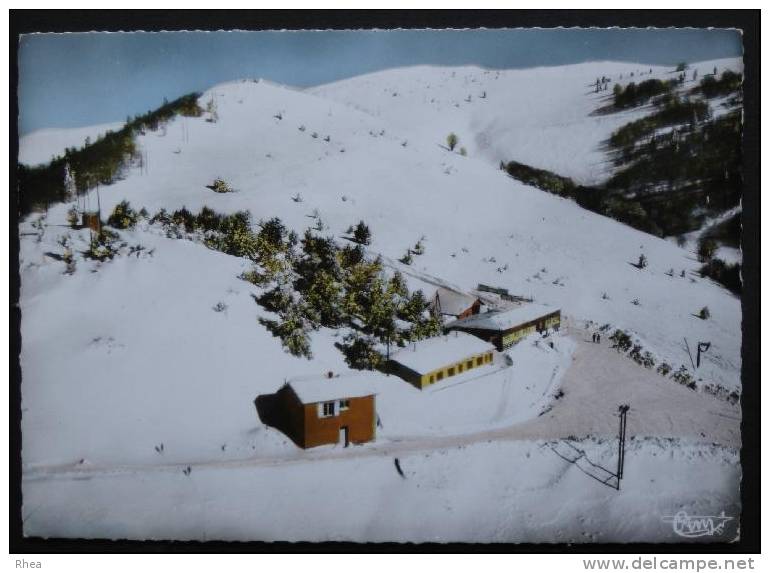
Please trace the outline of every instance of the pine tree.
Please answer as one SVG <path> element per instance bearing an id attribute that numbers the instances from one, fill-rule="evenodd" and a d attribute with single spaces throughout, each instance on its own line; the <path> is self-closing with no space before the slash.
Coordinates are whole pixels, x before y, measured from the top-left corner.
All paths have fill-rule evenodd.
<path id="1" fill-rule="evenodd" d="M 258 298 L 257 302 L 267 310 L 271 312 L 283 313 L 288 311 L 294 301 L 290 285 L 284 284 L 280 284 L 267 291 Z"/>
<path id="2" fill-rule="evenodd" d="M 396 271 L 388 282 L 388 292 L 392 294 L 392 295 L 401 299 L 406 299 L 409 295 L 407 286 L 403 275 L 398 271 Z"/>
<path id="3" fill-rule="evenodd" d="M 294 266 L 299 278 L 297 282 L 297 289 L 305 293 L 312 283 L 314 275 L 321 271 L 327 271 L 337 281 L 340 277 L 340 269 L 337 257 L 337 248 L 332 238 L 318 236 L 308 229 L 305 233 L 301 242 L 302 254 L 295 262 Z"/>
<path id="4" fill-rule="evenodd" d="M 698 257 L 700 262 L 707 262 L 712 259 L 718 247 L 717 242 L 710 238 L 702 238 L 698 244 Z"/>
<path id="5" fill-rule="evenodd" d="M 74 173 L 71 169 L 68 161 L 65 165 L 64 180 L 64 185 L 65 195 L 64 200 L 68 201 L 72 199 L 77 196 L 77 188 Z"/>
<path id="6" fill-rule="evenodd" d="M 457 135 L 453 133 L 450 133 L 447 137 L 447 143 L 450 150 L 451 151 L 453 151 L 459 141 L 459 139 Z"/>
<path id="7" fill-rule="evenodd" d="M 382 271 L 382 264 L 379 258 L 371 262 L 364 260 L 351 266 L 344 275 L 344 284 L 343 307 L 348 316 L 359 320 L 363 322 L 366 310 L 370 304 L 370 291 L 375 280 Z"/>
<path id="8" fill-rule="evenodd" d="M 401 308 L 399 314 L 400 319 L 413 323 L 418 322 L 422 317 L 429 304 L 425 299 L 422 290 L 416 290 L 411 293 L 405 303 Z"/>
<path id="9" fill-rule="evenodd" d="M 407 334 L 408 340 L 413 341 L 420 340 L 437 336 L 441 334 L 443 329 L 442 324 L 439 318 L 433 314 L 430 313 L 421 315 L 417 321 L 413 322 L 411 327 Z"/>
<path id="10" fill-rule="evenodd" d="M 353 230 L 353 237 L 356 243 L 363 245 L 369 245 L 371 240 L 371 233 L 367 225 L 362 221 L 360 221 Z"/>
<path id="11" fill-rule="evenodd" d="M 226 181 L 221 178 L 216 178 L 212 184 L 207 187 L 218 193 L 227 193 L 232 192 L 232 189 Z"/>
<path id="12" fill-rule="evenodd" d="M 341 326 L 343 321 L 342 286 L 331 273 L 322 269 L 314 275 L 305 296 L 308 312 L 315 322 L 329 328 L 335 328 Z"/>
<path id="13" fill-rule="evenodd" d="M 260 230 L 257 237 L 267 245 L 277 251 L 283 249 L 287 233 L 286 228 L 279 217 L 274 217 L 265 222 L 260 222 Z"/>
<path id="14" fill-rule="evenodd" d="M 370 370 L 374 369 L 380 366 L 383 361 L 383 357 L 376 349 L 376 342 L 372 337 L 359 333 L 351 333 L 345 337 L 344 343 L 339 345 L 340 348 L 345 355 L 346 361 L 350 367 L 355 369 Z"/>
<path id="15" fill-rule="evenodd" d="M 363 315 L 364 325 L 364 331 L 375 336 L 382 341 L 390 340 L 395 333 L 395 317 L 396 303 L 395 296 L 387 288 L 382 278 L 378 275 L 371 283 L 364 295 Z"/>
<path id="16" fill-rule="evenodd" d="M 79 216 L 77 210 L 73 207 L 68 210 L 67 215 L 67 221 L 70 227 L 75 228 L 77 227 L 79 220 Z"/>
<path id="17" fill-rule="evenodd" d="M 309 359 L 313 358 L 310 346 L 310 339 L 308 334 L 310 327 L 309 323 L 304 317 L 299 305 L 292 305 L 282 318 L 284 318 L 278 327 L 278 333 L 286 350 L 294 356 L 303 356 Z"/>
<path id="18" fill-rule="evenodd" d="M 124 229 L 133 228 L 138 220 L 138 214 L 133 210 L 128 202 L 124 200 L 117 205 L 107 220 L 107 224 L 118 229 Z"/>
<path id="19" fill-rule="evenodd" d="M 337 252 L 338 263 L 343 270 L 348 270 L 350 269 L 364 260 L 364 249 L 359 245 L 346 245 Z"/>

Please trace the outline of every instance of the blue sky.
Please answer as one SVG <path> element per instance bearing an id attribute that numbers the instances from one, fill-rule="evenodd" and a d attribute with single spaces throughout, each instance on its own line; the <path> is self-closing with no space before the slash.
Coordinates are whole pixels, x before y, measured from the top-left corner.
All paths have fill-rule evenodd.
<path id="1" fill-rule="evenodd" d="M 201 91 L 219 82 L 245 77 L 261 77 L 296 86 L 316 85 L 381 69 L 420 64 L 445 65 L 473 64 L 491 68 L 517 68 L 575 63 L 596 60 L 615 60 L 654 64 L 670 64 L 742 55 L 740 33 L 726 30 L 669 29 L 661 30 L 579 29 L 557 30 L 520 29 L 516 30 L 417 30 L 293 32 L 207 32 L 43 34 L 22 36 L 19 52 L 19 129 L 21 134 L 45 127 L 72 127 L 118 121 L 161 105 L 164 97 L 171 99 L 192 91 Z"/>

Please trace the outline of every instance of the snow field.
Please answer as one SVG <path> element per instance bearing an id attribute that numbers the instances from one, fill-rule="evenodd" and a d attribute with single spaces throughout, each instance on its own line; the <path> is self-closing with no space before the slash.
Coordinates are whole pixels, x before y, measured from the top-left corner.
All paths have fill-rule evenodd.
<path id="1" fill-rule="evenodd" d="M 306 463 L 293 463 L 264 467 L 193 469 L 188 477 L 179 468 L 153 475 L 127 474 L 90 479 L 26 480 L 24 501 L 25 531 L 43 536 L 105 537 L 115 539 L 196 539 L 312 541 L 481 542 L 681 542 L 663 518 L 684 509 L 691 515 L 738 515 L 738 492 L 733 486 L 740 474 L 736 452 L 716 447 L 651 439 L 629 441 L 624 478 L 619 492 L 598 482 L 553 452 L 558 442 L 493 442 L 411 454 L 398 458 L 406 478 L 399 477 L 392 457 L 340 459 Z M 616 442 L 571 442 L 594 463 L 613 468 L 616 461 Z M 736 533 L 734 520 L 721 540 L 731 540 Z"/>

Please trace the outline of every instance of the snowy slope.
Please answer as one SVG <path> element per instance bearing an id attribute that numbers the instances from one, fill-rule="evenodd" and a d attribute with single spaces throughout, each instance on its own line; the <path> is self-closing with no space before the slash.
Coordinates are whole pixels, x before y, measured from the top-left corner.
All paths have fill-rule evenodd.
<path id="1" fill-rule="evenodd" d="M 23 302 L 22 403 L 23 457 L 26 468 L 84 460 L 88 463 L 161 463 L 298 453 L 286 437 L 260 423 L 253 402 L 257 395 L 274 393 L 290 377 L 347 371 L 342 355 L 333 345 L 338 334 L 325 329 L 313 335 L 313 362 L 284 353 L 278 340 L 257 322 L 257 316 L 268 316 L 249 295 L 257 289 L 237 276 L 250 267 L 246 261 L 213 251 L 189 241 L 169 239 L 149 230 L 121 233 L 128 246 L 140 244 L 147 250 L 139 256 L 123 256 L 104 264 L 80 260 L 73 275 L 62 275 L 63 264 L 44 253 L 59 252 L 56 229 L 49 229 L 41 241 L 24 241 L 22 250 Z M 510 424 L 536 415 L 546 407 L 570 361 L 571 343 L 567 339 L 555 350 L 520 345 L 512 354 L 517 370 L 499 365 L 484 367 L 423 392 L 395 377 L 375 376 L 377 407 L 383 426 L 378 432 L 380 441 L 406 436 L 459 434 Z M 87 248 L 88 230 L 69 233 L 75 252 Z M 163 454 L 154 450 L 163 443 Z M 219 302 L 225 310 L 214 311 Z"/>
<path id="2" fill-rule="evenodd" d="M 496 167 L 501 162 L 513 160 L 569 177 L 582 184 L 597 184 L 608 176 L 610 167 L 601 145 L 615 129 L 650 112 L 649 106 L 606 115 L 592 113 L 611 102 L 613 85 L 656 78 L 666 80 L 674 77 L 672 66 L 656 66 L 619 62 L 591 62 L 566 66 L 511 70 L 488 70 L 473 66 L 445 68 L 421 66 L 377 72 L 310 89 L 309 92 L 342 102 L 388 122 L 407 140 L 443 146 L 448 134 L 453 131 L 471 156 L 480 157 Z M 697 69 L 700 77 L 718 67 L 719 74 L 726 69 L 742 71 L 741 59 L 722 59 L 691 64 L 684 87 L 688 89 L 696 84 L 691 81 L 692 71 Z M 594 92 L 594 82 L 603 75 L 612 79 L 606 91 Z"/>
<path id="3" fill-rule="evenodd" d="M 151 212 L 185 206 L 196 211 L 205 204 L 223 213 L 248 208 L 256 219 L 279 216 L 291 227 L 301 231 L 313 222 L 307 216 L 317 209 L 330 234 L 341 235 L 350 224 L 363 218 L 374 233 L 371 250 L 396 260 L 424 234 L 427 254 L 415 258 L 414 266 L 470 290 L 479 283 L 498 285 L 556 307 L 570 315 L 635 331 L 646 347 L 674 366 L 690 363 L 684 339 L 713 342 L 699 376 L 733 389 L 739 386 L 740 358 L 740 300 L 694 272 L 700 265 L 691 252 L 578 207 L 573 202 L 521 185 L 479 159 L 459 156 L 432 144 L 401 146 L 402 139 L 384 121 L 324 99 L 262 82 L 239 82 L 216 87 L 201 98 L 205 102 L 212 94 L 218 103 L 218 123 L 186 119 L 187 143 L 182 136 L 182 121 L 170 125 L 165 136 L 153 132 L 138 139 L 147 156 L 146 168 L 105 189 L 100 200 L 105 211 L 124 199 Z M 238 191 L 228 194 L 215 194 L 205 187 L 216 177 L 223 177 Z M 705 322 L 692 315 L 707 305 L 713 318 Z M 641 271 L 632 266 L 643 252 L 649 261 L 649 267 Z M 65 220 L 63 206 L 50 217 Z M 290 199 L 298 193 L 304 199 L 300 204 Z M 281 110 L 283 120 L 272 117 Z"/>
<path id="4" fill-rule="evenodd" d="M 66 148 L 73 147 L 79 148 L 83 146 L 87 138 L 94 142 L 99 136 L 111 131 L 117 131 L 124 125 L 123 121 L 105 124 L 66 129 L 60 128 L 42 129 L 31 132 L 19 138 L 19 162 L 31 166 L 49 162 L 56 156 L 63 155 Z"/>
<path id="5" fill-rule="evenodd" d="M 702 380 L 740 389 L 740 300 L 694 272 L 699 266 L 692 253 L 509 179 L 484 157 L 460 157 L 394 122 L 318 95 L 263 82 L 243 81 L 215 86 L 201 97 L 203 107 L 213 97 L 219 120 L 177 119 L 164 130 L 138 137 L 145 167 L 131 169 L 123 180 L 99 190 L 104 214 L 125 198 L 136 208 L 198 210 L 205 204 L 223 213 L 249 208 L 255 220 L 277 216 L 298 232 L 315 222 L 307 217 L 316 209 L 330 234 L 338 235 L 362 218 L 373 231 L 372 251 L 395 261 L 424 234 L 426 251 L 406 271 L 472 289 L 479 283 L 492 284 L 562 309 L 567 317 L 631 330 L 653 354 L 676 367 L 690 362 L 683 340 L 713 342 L 698 373 Z M 87 245 L 88 232 L 65 228 L 67 205 L 56 205 L 44 220 L 35 214 L 21 224 L 23 459 L 27 472 L 56 465 L 175 464 L 276 456 L 299 461 L 307 458 L 282 435 L 260 424 L 253 403 L 257 394 L 274 392 L 288 377 L 346 370 L 342 356 L 334 347 L 336 332 L 325 330 L 312 334 L 313 361 L 290 357 L 256 319 L 267 314 L 252 299 L 255 288 L 236 277 L 248 267 L 246 261 L 214 252 L 190 241 L 168 238 L 145 222 L 120 236 L 129 245 L 143 245 L 146 253 L 98 264 L 78 258 L 75 274 L 63 275 L 64 265 L 45 253 L 61 253 L 58 240 L 68 233 L 77 253 Z M 422 393 L 393 377 L 383 379 L 377 405 L 383 421 L 378 444 L 396 444 L 405 437 L 454 435 L 513 424 L 537 416 L 551 399 L 571 359 L 572 341 L 565 334 L 553 352 L 519 344 L 510 354 L 515 366 L 491 370 L 488 377 Z M 264 533 L 265 524 L 248 523 L 241 532 L 218 526 L 212 530 L 217 537 L 312 538 L 301 531 Z M 29 531 L 59 533 L 64 501 L 36 514 Z M 728 499 L 735 484 L 731 467 L 718 453 L 713 487 L 718 499 Z M 31 477 L 25 484 L 31 509 L 41 497 L 65 496 L 53 482 Z M 151 536 L 196 535 L 160 522 Z M 237 191 L 219 195 L 205 187 L 222 176 Z M 368 530 L 377 539 L 392 538 L 393 515 L 386 528 Z M 202 489 L 213 504 L 227 503 L 207 488 L 225 478 L 220 475 Z M 692 314 L 707 305 L 713 318 L 703 321 Z M 632 266 L 643 252 L 650 266 L 642 271 Z M 435 533 L 445 539 L 463 539 L 459 530 Z M 140 521 L 134 531 L 116 530 L 116 535 L 142 536 Z M 127 497 L 137 492 L 131 480 L 120 485 Z M 330 474 L 350 469 L 328 461 Z M 553 123 L 564 112 L 555 100 Z M 74 533 L 90 535 L 66 520 Z M 507 530 L 506 539 L 527 533 Z M 227 307 L 221 313 L 212 309 L 220 301 Z M 95 478 L 93 488 L 111 487 Z M 240 473 L 233 486 L 246 487 Z M 514 103 L 519 94 L 514 90 L 506 96 Z M 284 489 L 293 500 L 294 486 Z"/>

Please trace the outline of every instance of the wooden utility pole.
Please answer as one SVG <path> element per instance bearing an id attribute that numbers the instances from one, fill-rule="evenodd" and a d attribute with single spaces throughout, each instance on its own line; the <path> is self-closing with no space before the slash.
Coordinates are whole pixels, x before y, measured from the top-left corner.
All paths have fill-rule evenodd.
<path id="1" fill-rule="evenodd" d="M 620 481 L 623 476 L 624 467 L 625 449 L 626 426 L 627 420 L 627 413 L 630 408 L 629 404 L 619 405 L 619 430 L 618 461 L 616 477 L 617 475 L 617 489 L 620 490 Z"/>
<path id="2" fill-rule="evenodd" d="M 685 336 L 684 340 L 685 344 L 693 369 L 697 368 L 696 367 L 693 361 L 692 355 L 689 348 L 689 345 Z"/>
<path id="3" fill-rule="evenodd" d="M 101 213 L 100 204 L 99 185 L 98 180 L 96 185 L 97 203 L 97 219 L 98 233 L 101 234 Z"/>

